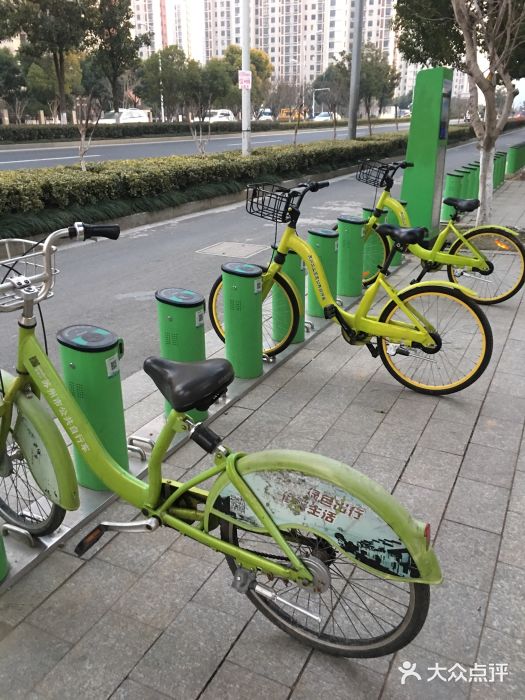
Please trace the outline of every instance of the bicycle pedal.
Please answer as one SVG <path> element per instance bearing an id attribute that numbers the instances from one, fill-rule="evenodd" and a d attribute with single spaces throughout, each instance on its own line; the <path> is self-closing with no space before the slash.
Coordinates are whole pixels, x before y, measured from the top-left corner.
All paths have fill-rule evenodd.
<path id="1" fill-rule="evenodd" d="M 110 531 L 134 533 L 151 532 L 157 529 L 160 524 L 158 518 L 152 517 L 145 520 L 141 520 L 128 522 L 102 522 L 89 533 L 79 542 L 74 551 L 77 556 L 81 556 L 93 546 L 102 536 L 105 532 Z"/>
<path id="2" fill-rule="evenodd" d="M 86 535 L 75 547 L 74 552 L 79 557 L 86 553 L 102 536 L 107 530 L 103 526 L 103 524 L 100 524 Z"/>

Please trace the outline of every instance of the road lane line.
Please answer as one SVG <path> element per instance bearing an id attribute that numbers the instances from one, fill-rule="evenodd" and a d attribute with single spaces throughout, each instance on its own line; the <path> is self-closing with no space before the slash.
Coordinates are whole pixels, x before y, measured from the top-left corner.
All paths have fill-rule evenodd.
<path id="1" fill-rule="evenodd" d="M 80 156 L 76 155 L 75 156 L 71 156 L 53 157 L 28 159 L 24 160 L 4 161 L 0 161 L 0 165 L 11 164 L 25 163 L 46 161 L 55 160 L 60 160 L 73 159 L 78 160 Z M 84 156 L 86 158 L 101 157 L 100 154 L 92 154 Z"/>

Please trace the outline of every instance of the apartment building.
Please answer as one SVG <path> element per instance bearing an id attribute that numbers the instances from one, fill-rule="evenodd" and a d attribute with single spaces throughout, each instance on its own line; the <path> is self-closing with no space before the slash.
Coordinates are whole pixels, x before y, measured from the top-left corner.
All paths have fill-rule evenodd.
<path id="1" fill-rule="evenodd" d="M 308 84 L 324 71 L 343 51 L 352 52 L 356 22 L 354 0 L 250 0 L 250 46 L 266 51 L 274 67 L 273 80 L 298 84 Z M 137 33 L 148 31 L 153 33 L 152 47 L 144 47 L 141 53 L 146 56 L 170 44 L 177 44 L 191 57 L 203 62 L 215 57 L 220 57 L 230 44 L 241 44 L 241 22 L 242 0 L 132 0 Z M 383 51 L 389 61 L 402 74 L 397 94 L 405 94 L 412 91 L 418 67 L 407 63 L 398 53 L 392 22 L 395 11 L 395 0 L 363 0 L 362 43 L 372 43 Z M 464 93 L 464 78 L 459 75 L 454 80 L 454 94 Z"/>

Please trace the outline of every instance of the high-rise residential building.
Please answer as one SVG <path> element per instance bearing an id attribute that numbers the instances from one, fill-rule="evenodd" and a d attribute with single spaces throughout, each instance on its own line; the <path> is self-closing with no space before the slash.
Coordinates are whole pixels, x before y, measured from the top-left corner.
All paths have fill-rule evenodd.
<path id="1" fill-rule="evenodd" d="M 305 85 L 313 81 L 343 52 L 352 52 L 356 22 L 355 11 L 355 0 L 250 0 L 250 43 L 252 47 L 264 50 L 269 56 L 274 68 L 273 80 Z M 202 62 L 221 56 L 230 44 L 241 44 L 241 24 L 242 0 L 132 0 L 137 34 L 149 30 L 153 35 L 152 46 L 143 48 L 141 54 L 146 56 L 168 45 L 177 44 L 189 56 Z M 406 62 L 397 49 L 392 24 L 395 11 L 395 0 L 363 0 L 362 42 L 371 43 L 381 49 L 391 65 L 395 66 L 401 77 L 396 93 L 405 94 L 413 90 L 418 67 Z M 454 94 L 465 92 L 463 77 L 455 72 Z"/>

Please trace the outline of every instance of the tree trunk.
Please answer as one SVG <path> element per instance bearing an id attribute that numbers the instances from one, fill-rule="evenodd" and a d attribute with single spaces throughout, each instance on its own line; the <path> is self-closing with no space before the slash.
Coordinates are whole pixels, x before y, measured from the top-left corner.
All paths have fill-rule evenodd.
<path id="1" fill-rule="evenodd" d="M 480 206 L 477 212 L 477 217 L 476 224 L 478 225 L 490 222 L 492 213 L 493 191 L 493 173 L 495 149 L 495 145 L 485 147 L 484 144 L 480 151 L 480 171 L 479 192 Z"/>
<path id="2" fill-rule="evenodd" d="M 66 112 L 65 78 L 65 58 L 63 50 L 60 50 L 53 52 L 53 60 L 58 87 L 59 107 L 60 119 Z"/>
<path id="3" fill-rule="evenodd" d="M 118 77 L 112 79 L 111 81 L 112 99 L 112 103 L 113 109 L 116 113 L 119 109 L 119 105 L 118 84 Z"/>

